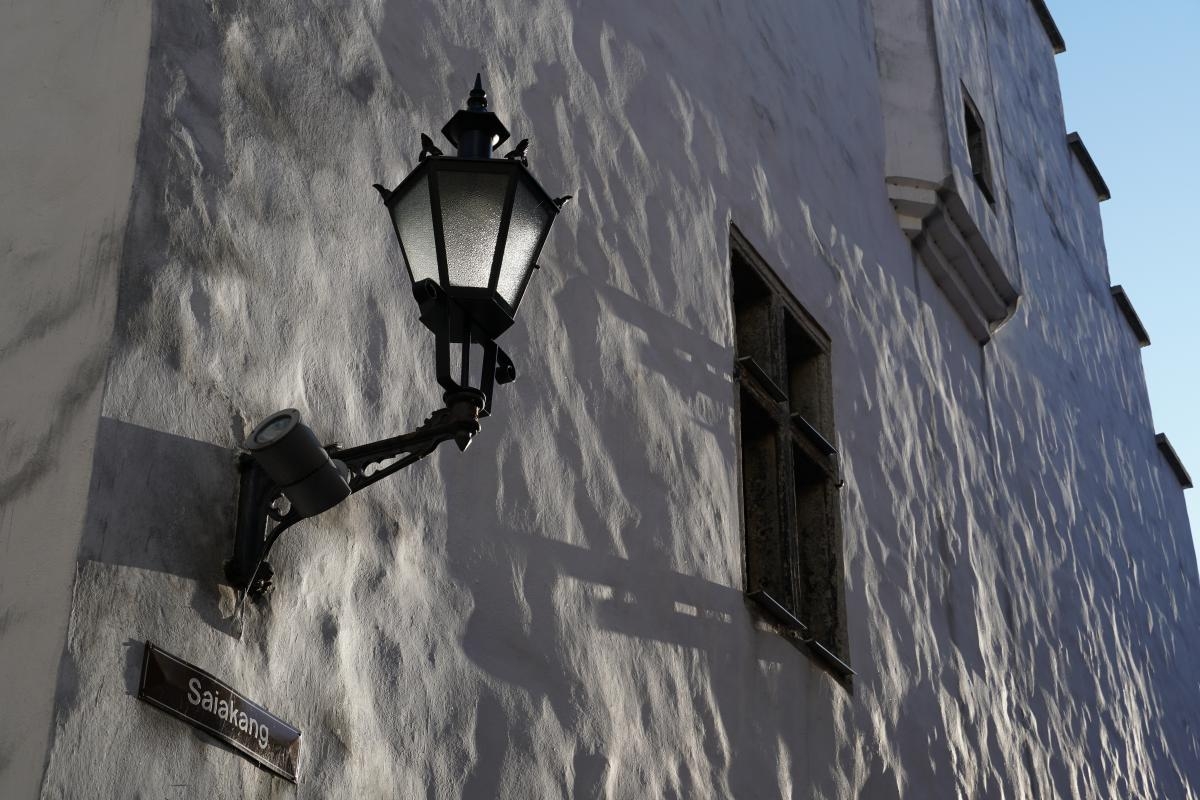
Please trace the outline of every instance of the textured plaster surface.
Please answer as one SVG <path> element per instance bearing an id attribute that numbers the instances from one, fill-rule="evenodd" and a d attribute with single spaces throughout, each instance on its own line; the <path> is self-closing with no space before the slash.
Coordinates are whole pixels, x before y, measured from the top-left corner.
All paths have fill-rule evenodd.
<path id="1" fill-rule="evenodd" d="M 944 105 L 943 127 L 947 130 L 952 179 L 946 182 L 957 192 L 985 244 L 1001 266 L 1009 282 L 1020 287 L 1022 279 L 1015 255 L 1009 205 L 1013 200 L 1013 187 L 1008 187 L 1008 137 L 1027 135 L 1018 126 L 1010 125 L 1009 110 L 1002 105 L 998 93 L 1011 85 L 1011 69 L 1024 67 L 1019 60 L 1011 65 L 1005 60 L 1017 57 L 1033 61 L 1057 85 L 1052 52 L 1030 35 L 1026 17 L 1033 17 L 1027 0 L 1010 0 L 998 6 L 977 0 L 931 0 Z M 973 101 L 987 132 L 987 147 L 995 188 L 995 203 L 989 204 L 974 180 L 964 124 L 964 91 Z M 1004 24 L 1009 6 L 1017 28 L 1011 31 Z M 1028 52 L 1010 50 L 1019 41 Z"/>
<path id="2" fill-rule="evenodd" d="M 907 184 L 936 190 L 946 183 L 950 175 L 948 131 L 943 97 L 944 91 L 934 24 L 932 3 L 928 0 L 872 0 L 871 7 L 874 22 L 880 87 L 880 98 L 885 138 L 885 177 L 900 179 Z"/>
<path id="3" fill-rule="evenodd" d="M 50 736 L 56 677 L 71 601 L 71 589 L 87 500 L 88 483 L 117 293 L 117 278 L 133 175 L 150 31 L 150 5 L 142 0 L 98 2 L 16 1 L 0 9 L 0 181 L 0 365 L 0 501 L 0 798 L 34 797 L 41 780 Z"/>
<path id="4" fill-rule="evenodd" d="M 1194 797 L 1197 791 L 1197 577 L 1181 490 L 1156 449 L 1137 347 L 1108 296 L 1099 215 L 1066 150 L 1051 51 L 1028 2 L 1007 0 L 951 11 L 974 65 L 985 63 L 1024 295 L 1015 317 L 981 351 L 914 255 L 885 197 L 885 138 L 869 3 L 512 3 L 156 4 L 136 178 L 120 273 L 117 317 L 62 661 L 44 796 L 275 797 Z M 238 621 L 219 569 L 230 543 L 236 491 L 232 446 L 268 411 L 295 405 L 323 439 L 356 444 L 413 427 L 436 405 L 430 337 L 418 326 L 390 226 L 370 183 L 395 183 L 414 164 L 419 132 L 439 129 L 481 66 L 497 109 L 518 138 L 531 135 L 533 170 L 551 191 L 577 195 L 555 227 L 517 324 L 503 341 L 522 371 L 465 455 L 449 450 L 286 534 L 273 557 L 278 590 Z M 831 335 L 839 437 L 852 694 L 750 614 L 742 595 L 727 237 L 733 220 Z M 305 731 L 299 787 L 274 778 L 131 696 L 146 638 L 208 669 Z"/>

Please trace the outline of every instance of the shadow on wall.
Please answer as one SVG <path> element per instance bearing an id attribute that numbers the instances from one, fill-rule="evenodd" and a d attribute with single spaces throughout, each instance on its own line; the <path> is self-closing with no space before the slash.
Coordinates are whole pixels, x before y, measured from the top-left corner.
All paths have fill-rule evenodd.
<path id="1" fill-rule="evenodd" d="M 544 708 L 574 745 L 574 796 L 595 797 L 603 784 L 652 791 L 651 777 L 626 775 L 629 740 L 653 741 L 688 732 L 671 753 L 680 797 L 709 786 L 736 793 L 761 789 L 763 776 L 779 773 L 777 740 L 784 734 L 777 717 L 746 714 L 764 695 L 778 707 L 803 708 L 806 722 L 831 723 L 833 711 L 827 702 L 806 707 L 803 656 L 779 636 L 756 628 L 734 574 L 727 584 L 702 576 L 740 569 L 740 551 L 728 552 L 737 521 L 723 518 L 711 484 L 725 477 L 713 464 L 735 464 L 731 412 L 730 350 L 622 291 L 577 276 L 555 296 L 555 306 L 571 310 L 568 364 L 581 365 L 583 408 L 571 408 L 568 396 L 552 397 L 557 371 L 513 385 L 487 428 L 501 434 L 479 437 L 466 459 L 445 458 L 439 462 L 446 490 L 447 538 L 444 555 L 452 582 L 472 595 L 460 647 L 487 678 L 478 685 L 475 725 L 476 757 L 466 785 L 479 797 L 501 794 L 503 773 L 540 758 Z M 622 365 L 636 365 L 637 374 L 621 373 Z"/>
<path id="2" fill-rule="evenodd" d="M 610 49 L 636 61 L 636 53 L 588 6 L 559 47 L 563 63 L 592 60 L 581 73 L 604 77 L 584 86 L 557 63 L 534 65 L 534 83 L 502 53 L 440 48 L 382 48 L 391 75 L 430 75 L 445 86 L 427 95 L 461 103 L 464 65 L 483 66 L 496 109 L 520 138 L 527 118 L 559 121 L 561 129 L 544 131 L 531 152 L 539 175 L 577 193 L 579 218 L 558 224 L 541 280 L 554 299 L 531 297 L 508 341 L 513 352 L 528 354 L 523 380 L 503 392 L 497 410 L 466 458 L 439 458 L 447 499 L 445 563 L 454 588 L 470 595 L 460 648 L 481 676 L 453 702 L 473 712 L 473 756 L 465 796 L 503 796 L 504 779 L 561 757 L 545 738 L 561 731 L 568 749 L 563 769 L 574 796 L 640 791 L 658 796 L 751 795 L 789 767 L 779 741 L 805 742 L 806 730 L 832 730 L 839 703 L 827 703 L 824 675 L 803 665 L 805 657 L 775 634 L 756 632 L 739 588 L 740 552 L 730 501 L 734 463 L 732 348 L 717 341 L 728 336 L 727 274 L 720 261 L 729 220 L 711 192 L 699 191 L 659 202 L 670 187 L 687 185 L 722 161 L 723 143 L 700 121 L 684 152 L 695 175 L 671 174 L 658 157 L 680 152 L 679 131 L 670 124 L 608 134 L 584 116 L 566 121 L 562 102 L 641 109 L 674 108 L 682 102 L 667 80 L 636 81 L 604 62 Z M 550 346 L 523 347 L 524 329 L 563 331 Z M 709 264 L 686 281 L 668 264 Z M 796 758 L 819 760 L 832 749 L 831 738 Z M 647 775 L 629 750 L 645 747 L 644 757 L 659 760 Z M 442 107 L 419 115 L 440 126 Z M 503 91 L 505 78 L 519 85 L 517 97 Z M 572 263 L 554 263 L 554 253 L 571 254 Z"/>
<path id="3" fill-rule="evenodd" d="M 683 785 L 751 790 L 779 769 L 773 743 L 781 734 L 771 718 L 748 718 L 744 693 L 756 684 L 782 702 L 789 692 L 777 680 L 784 675 L 795 677 L 803 657 L 780 636 L 752 623 L 744 595 L 737 589 L 659 566 L 661 559 L 618 556 L 514 529 L 486 503 L 480 509 L 451 499 L 447 523 L 449 572 L 460 587 L 469 587 L 474 602 L 460 640 L 464 654 L 492 680 L 479 684 L 475 726 L 477 754 L 466 786 L 477 791 L 466 796 L 501 796 L 501 770 L 536 758 L 540 710 L 548 705 L 560 729 L 575 738 L 574 797 L 599 797 L 613 760 L 619 761 L 625 738 L 664 739 L 680 724 L 689 742 L 701 738 L 704 750 L 706 774 L 688 774 L 685 743 L 670 758 L 679 759 Z M 500 491 L 500 478 L 486 468 L 473 471 L 474 490 L 484 497 Z M 625 687 L 622 696 L 604 696 L 615 680 Z M 447 484 L 463 484 L 465 475 L 446 476 Z M 828 716 L 828 708 L 811 708 L 813 716 Z M 799 690 L 790 702 L 806 707 Z M 480 580 L 481 570 L 493 571 L 493 577 Z M 516 695 L 499 687 L 520 689 Z"/>
<path id="4" fill-rule="evenodd" d="M 674 411 L 689 414 L 689 421 L 701 426 L 715 437 L 726 436 L 731 429 L 729 414 L 734 391 L 732 381 L 733 349 L 720 344 L 632 296 L 607 285 L 599 285 L 585 277 L 572 277 L 556 295 L 556 303 L 571 310 L 576 333 L 570 337 L 571 364 L 593 365 L 605 362 L 602 339 L 614 322 L 625 323 L 627 335 L 638 339 L 634 361 L 640 369 L 650 370 L 692 407 L 681 405 Z M 615 392 L 618 387 L 590 386 L 588 392 Z M 702 409 L 697 407 L 697 400 L 709 401 Z M 624 376 L 627 381 L 637 380 L 636 376 Z"/>
<path id="5" fill-rule="evenodd" d="M 235 518 L 237 483 L 235 455 L 232 450 L 104 417 L 98 426 L 92 477 L 79 559 L 173 574 L 188 579 L 193 592 L 191 606 L 205 623 L 222 632 L 232 633 L 220 609 L 220 587 L 225 584 L 223 563 L 230 553 Z"/>

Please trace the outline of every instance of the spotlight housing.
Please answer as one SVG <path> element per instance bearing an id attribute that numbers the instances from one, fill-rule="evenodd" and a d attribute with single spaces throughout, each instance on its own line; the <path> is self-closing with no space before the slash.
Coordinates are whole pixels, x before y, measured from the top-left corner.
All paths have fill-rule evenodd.
<path id="1" fill-rule="evenodd" d="M 349 474 L 344 465 L 339 469 L 310 428 L 302 423 L 300 413 L 294 408 L 276 412 L 268 417 L 254 429 L 242 446 L 267 474 L 297 511 L 305 516 L 315 516 L 335 506 L 352 493 L 347 480 Z"/>

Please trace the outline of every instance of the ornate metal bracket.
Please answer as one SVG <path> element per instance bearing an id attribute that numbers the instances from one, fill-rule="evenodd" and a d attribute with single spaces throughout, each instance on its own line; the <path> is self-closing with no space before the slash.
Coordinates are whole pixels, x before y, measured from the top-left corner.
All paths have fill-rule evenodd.
<path id="1" fill-rule="evenodd" d="M 446 407 L 433 412 L 420 427 L 409 433 L 346 449 L 335 444 L 326 446 L 325 450 L 345 477 L 351 493 L 357 492 L 405 468 L 429 455 L 443 442 L 453 440 L 462 452 L 480 430 L 479 418 L 487 402 L 483 393 L 473 389 L 462 389 L 445 394 Z M 240 484 L 234 548 L 231 559 L 225 563 L 225 574 L 231 585 L 253 597 L 261 596 L 272 588 L 273 572 L 266 558 L 275 542 L 283 532 L 307 517 L 289 505 L 282 491 L 247 452 L 239 456 Z M 267 526 L 272 519 L 276 524 L 267 533 Z"/>

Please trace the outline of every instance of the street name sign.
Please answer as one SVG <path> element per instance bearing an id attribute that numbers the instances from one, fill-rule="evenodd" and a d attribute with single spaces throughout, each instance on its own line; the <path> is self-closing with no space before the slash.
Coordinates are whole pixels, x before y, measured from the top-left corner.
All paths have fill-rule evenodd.
<path id="1" fill-rule="evenodd" d="M 138 698 L 199 728 L 232 747 L 257 764 L 293 782 L 297 782 L 297 769 L 301 732 L 208 673 L 146 641 Z"/>

